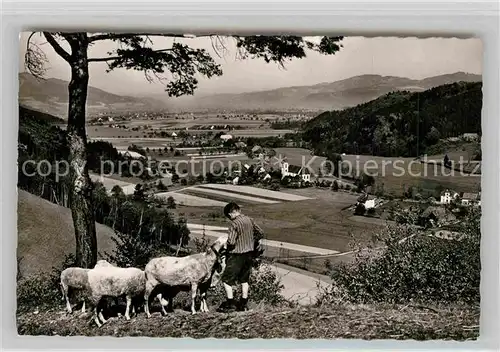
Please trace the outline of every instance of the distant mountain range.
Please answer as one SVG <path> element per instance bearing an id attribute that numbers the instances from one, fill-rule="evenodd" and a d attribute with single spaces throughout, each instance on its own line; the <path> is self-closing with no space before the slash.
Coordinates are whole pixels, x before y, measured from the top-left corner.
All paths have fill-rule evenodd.
<path id="1" fill-rule="evenodd" d="M 109 110 L 118 111 L 160 110 L 211 111 L 228 111 L 299 110 L 314 110 L 321 111 L 342 109 L 370 101 L 390 92 L 401 91 L 419 92 L 442 85 L 461 81 L 470 82 L 478 82 L 483 81 L 481 75 L 458 72 L 417 80 L 401 77 L 373 75 L 361 75 L 338 81 L 307 86 L 287 87 L 269 90 L 235 94 L 219 94 L 197 97 L 186 97 L 179 99 L 169 98 L 166 94 L 143 97 L 122 96 L 110 93 L 94 87 L 89 87 L 87 110 L 92 113 Z M 68 82 L 63 80 L 51 78 L 41 81 L 26 73 L 21 73 L 19 76 L 20 82 L 19 102 L 28 107 L 64 118 L 66 118 L 68 98 L 67 88 Z"/>
<path id="2" fill-rule="evenodd" d="M 68 108 L 68 86 L 69 82 L 61 79 L 51 78 L 40 80 L 28 73 L 19 73 L 19 103 L 23 106 L 66 119 Z M 136 111 L 165 109 L 164 103 L 153 98 L 142 98 L 118 95 L 110 93 L 94 87 L 88 86 L 87 107 L 88 112 L 93 113 L 112 110 L 115 111 Z"/>
<path id="3" fill-rule="evenodd" d="M 370 101 L 390 92 L 399 91 L 421 92 L 431 88 L 460 81 L 471 82 L 478 82 L 482 81 L 481 75 L 458 72 L 452 74 L 448 74 L 417 80 L 401 77 L 373 75 L 361 75 L 338 81 L 307 86 L 300 86 L 280 88 L 271 90 L 234 94 L 220 94 L 186 99 L 181 103 L 174 102 L 176 107 L 194 110 L 270 110 L 274 109 L 279 110 L 301 109 L 314 110 L 336 110 L 354 106 Z"/>

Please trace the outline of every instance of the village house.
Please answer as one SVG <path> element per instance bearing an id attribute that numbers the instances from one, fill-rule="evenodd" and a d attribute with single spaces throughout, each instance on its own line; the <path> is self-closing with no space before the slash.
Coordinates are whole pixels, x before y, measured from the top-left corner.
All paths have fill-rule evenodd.
<path id="1" fill-rule="evenodd" d="M 460 195 L 456 192 L 452 190 L 447 189 L 442 192 L 441 191 L 440 199 L 440 203 L 443 204 L 449 204 L 459 196 Z"/>
<path id="2" fill-rule="evenodd" d="M 264 151 L 261 149 L 263 148 L 258 145 L 256 145 L 251 149 L 252 153 L 258 153 Z"/>
<path id="3" fill-rule="evenodd" d="M 444 207 L 434 206 L 430 206 L 424 210 L 424 211 L 421 215 L 419 220 L 420 224 L 426 227 L 435 227 L 444 225 L 452 222 L 456 220 L 456 216 Z"/>
<path id="4" fill-rule="evenodd" d="M 246 148 L 247 145 L 244 142 L 240 141 L 235 143 L 235 147 L 242 149 L 242 148 Z"/>
<path id="5" fill-rule="evenodd" d="M 311 180 L 311 176 L 310 171 L 303 167 L 295 165 L 291 165 L 290 166 L 288 162 L 283 162 L 281 168 L 282 178 L 289 176 L 291 177 L 300 176 L 304 182 L 310 182 Z"/>
<path id="6" fill-rule="evenodd" d="M 476 133 L 464 133 L 462 136 L 462 138 L 468 141 L 475 141 L 479 139 L 479 135 Z"/>
<path id="7" fill-rule="evenodd" d="M 119 150 L 118 153 L 126 157 L 128 157 L 133 159 L 137 159 L 144 158 L 144 156 L 139 153 L 134 151 L 124 150 Z"/>
<path id="8" fill-rule="evenodd" d="M 222 141 L 227 141 L 232 139 L 233 138 L 232 135 L 228 134 L 224 134 L 220 136 L 220 139 L 224 140 Z"/>
<path id="9" fill-rule="evenodd" d="M 464 192 L 461 198 L 461 204 L 464 205 L 470 205 L 477 204 L 479 201 L 480 197 L 478 193 L 474 193 Z"/>

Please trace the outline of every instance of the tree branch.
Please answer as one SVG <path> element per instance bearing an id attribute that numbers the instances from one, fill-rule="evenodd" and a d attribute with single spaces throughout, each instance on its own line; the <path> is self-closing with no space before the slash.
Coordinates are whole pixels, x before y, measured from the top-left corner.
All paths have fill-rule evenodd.
<path id="1" fill-rule="evenodd" d="M 43 50 L 36 44 L 31 43 L 31 38 L 38 32 L 33 32 L 29 35 L 26 46 L 26 51 L 24 56 L 25 60 L 24 63 L 25 69 L 38 79 L 43 79 L 46 72 L 46 67 L 48 60 Z"/>
<path id="2" fill-rule="evenodd" d="M 30 50 L 29 49 L 31 38 L 38 32 L 32 32 L 29 36 L 27 40 L 26 47 L 26 51 Z"/>
<path id="3" fill-rule="evenodd" d="M 90 58 L 89 57 L 88 62 L 105 62 L 114 60 L 122 58 L 119 56 L 109 56 L 111 57 L 95 58 Z M 170 49 L 163 49 L 155 50 L 152 52 L 163 52 L 172 51 L 172 49 L 168 48 Z"/>
<path id="4" fill-rule="evenodd" d="M 71 60 L 71 55 L 62 48 L 51 33 L 47 32 L 42 32 L 49 43 L 54 49 L 58 55 L 60 55 L 63 59 L 69 63 Z"/>
<path id="5" fill-rule="evenodd" d="M 155 33 L 108 33 L 106 34 L 100 34 L 94 35 L 89 37 L 89 42 L 92 42 L 104 40 L 123 39 L 132 38 L 138 36 L 154 36 L 167 37 L 190 38 L 184 34 L 175 34 L 171 33 L 167 34 Z"/>

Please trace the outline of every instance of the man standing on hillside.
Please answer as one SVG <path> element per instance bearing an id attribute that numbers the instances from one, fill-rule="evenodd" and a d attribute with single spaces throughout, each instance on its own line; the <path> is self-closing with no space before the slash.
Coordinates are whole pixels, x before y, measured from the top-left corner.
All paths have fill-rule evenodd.
<path id="1" fill-rule="evenodd" d="M 254 259 L 264 253 L 259 240 L 263 238 L 263 230 L 249 217 L 241 214 L 239 206 L 236 203 L 232 202 L 226 205 L 224 209 L 224 215 L 231 220 L 231 224 L 227 242 L 227 255 L 226 266 L 221 278 L 226 292 L 227 300 L 220 305 L 218 312 L 227 312 L 235 309 L 239 311 L 247 310 L 248 295 L 249 289 L 249 279 Z M 233 295 L 233 290 L 232 286 L 240 282 L 242 286 L 242 292 L 241 301 L 235 306 Z"/>

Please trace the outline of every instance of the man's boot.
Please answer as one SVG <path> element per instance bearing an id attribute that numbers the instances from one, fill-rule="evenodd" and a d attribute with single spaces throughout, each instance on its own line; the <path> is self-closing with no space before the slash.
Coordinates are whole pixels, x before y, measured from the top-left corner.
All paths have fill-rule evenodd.
<path id="1" fill-rule="evenodd" d="M 238 304 L 237 309 L 239 311 L 247 311 L 248 309 L 247 305 L 248 301 L 248 298 L 241 298 Z"/>
<path id="2" fill-rule="evenodd" d="M 221 304 L 217 310 L 217 312 L 230 312 L 235 310 L 235 306 L 234 299 L 227 299 L 226 301 Z"/>

